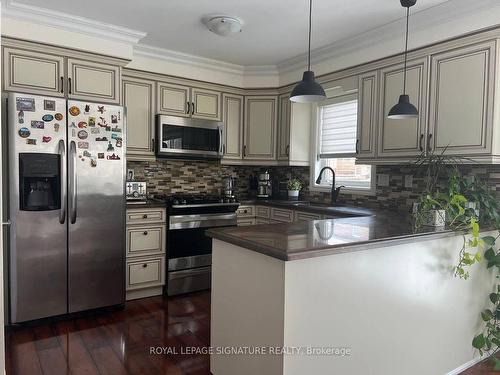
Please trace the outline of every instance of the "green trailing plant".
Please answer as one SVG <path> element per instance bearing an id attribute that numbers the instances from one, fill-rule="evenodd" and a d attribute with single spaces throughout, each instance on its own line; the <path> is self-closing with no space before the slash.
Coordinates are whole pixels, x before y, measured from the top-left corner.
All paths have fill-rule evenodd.
<path id="1" fill-rule="evenodd" d="M 297 191 L 301 190 L 303 186 L 301 181 L 297 179 L 292 179 L 288 181 L 287 186 L 288 190 Z"/>

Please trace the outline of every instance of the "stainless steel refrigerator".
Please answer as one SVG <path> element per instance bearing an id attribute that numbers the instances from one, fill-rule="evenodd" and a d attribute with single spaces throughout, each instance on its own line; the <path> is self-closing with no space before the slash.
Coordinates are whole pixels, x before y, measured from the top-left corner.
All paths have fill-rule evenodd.
<path id="1" fill-rule="evenodd" d="M 125 177 L 125 124 L 123 107 L 24 94 L 10 93 L 8 97 L 9 198 L 10 232 L 9 260 L 10 320 L 14 323 L 109 306 L 123 303 L 125 294 L 124 235 L 125 201 L 124 181 Z"/>

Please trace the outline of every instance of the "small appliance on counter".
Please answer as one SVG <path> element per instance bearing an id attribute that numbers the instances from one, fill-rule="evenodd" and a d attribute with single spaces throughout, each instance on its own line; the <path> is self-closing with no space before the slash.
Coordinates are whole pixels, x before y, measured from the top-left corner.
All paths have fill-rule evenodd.
<path id="1" fill-rule="evenodd" d="M 272 194 L 272 186 L 271 179 L 270 175 L 268 171 L 259 174 L 258 179 L 258 193 L 257 197 L 260 198 L 269 198 Z"/>
<path id="2" fill-rule="evenodd" d="M 147 191 L 146 182 L 142 181 L 126 181 L 126 197 L 127 203 L 135 203 L 139 204 L 147 201 Z"/>
<path id="3" fill-rule="evenodd" d="M 228 177 L 224 179 L 223 186 L 224 186 L 223 191 L 223 198 L 231 199 L 235 199 L 234 190 L 234 180 L 232 177 Z"/>

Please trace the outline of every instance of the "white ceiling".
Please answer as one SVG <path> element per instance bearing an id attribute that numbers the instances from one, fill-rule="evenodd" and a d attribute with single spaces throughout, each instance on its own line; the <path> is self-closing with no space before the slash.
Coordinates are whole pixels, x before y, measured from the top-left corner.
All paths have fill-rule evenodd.
<path id="1" fill-rule="evenodd" d="M 308 0 L 127 0 L 85 0 L 81 1 L 55 0 L 17 0 L 16 2 L 87 18 L 97 21 L 145 32 L 147 36 L 141 40 L 140 44 L 148 45 L 245 66 L 268 65 L 276 65 L 286 60 L 307 52 Z M 405 11 L 400 5 L 399 0 L 313 0 L 313 50 L 347 39 L 405 17 Z M 243 32 L 230 38 L 224 38 L 209 32 L 200 21 L 204 16 L 216 14 L 230 15 L 240 17 L 245 22 Z M 419 0 L 411 12 L 418 12 L 451 0 Z"/>

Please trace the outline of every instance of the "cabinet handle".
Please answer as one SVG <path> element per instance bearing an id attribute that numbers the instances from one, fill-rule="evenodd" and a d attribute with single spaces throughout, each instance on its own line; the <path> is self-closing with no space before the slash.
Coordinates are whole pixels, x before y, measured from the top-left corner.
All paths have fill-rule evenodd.
<path id="1" fill-rule="evenodd" d="M 359 139 L 356 140 L 355 151 L 356 155 L 360 154 L 359 153 L 359 141 L 360 143 Z"/>
<path id="2" fill-rule="evenodd" d="M 151 139 L 152 147 L 151 146 L 152 152 L 155 152 L 155 140 L 153 139 Z"/>
<path id="3" fill-rule="evenodd" d="M 433 136 L 431 133 L 429 133 L 427 143 L 427 151 L 432 151 L 431 145 L 431 141 Z"/>
<path id="4" fill-rule="evenodd" d="M 148 235 L 148 231 L 144 231 L 143 234 L 143 235 L 147 236 Z"/>
<path id="5" fill-rule="evenodd" d="M 288 158 L 289 155 L 290 145 L 287 145 L 286 150 L 286 155 Z"/>
<path id="6" fill-rule="evenodd" d="M 148 265 L 146 263 L 142 265 L 143 268 L 147 268 Z"/>
<path id="7" fill-rule="evenodd" d="M 420 135 L 419 144 L 419 149 L 422 153 L 424 151 L 423 142 L 424 134 L 422 134 Z"/>
<path id="8" fill-rule="evenodd" d="M 64 77 L 62 76 L 60 77 L 61 83 L 61 87 L 60 92 L 63 93 L 64 93 Z"/>
<path id="9" fill-rule="evenodd" d="M 69 77 L 68 80 L 68 93 L 71 94 L 72 94 L 72 90 L 71 77 Z"/>
<path id="10" fill-rule="evenodd" d="M 243 157 L 246 157 L 246 153 L 247 147 L 245 144 L 243 147 Z"/>
<path id="11" fill-rule="evenodd" d="M 186 114 L 190 114 L 190 102 L 186 102 Z"/>
<path id="12" fill-rule="evenodd" d="M 147 219 L 148 217 L 147 213 L 146 215 L 145 213 L 143 216 L 143 219 Z"/>
<path id="13" fill-rule="evenodd" d="M 194 115 L 195 111 L 195 103 L 193 102 L 191 102 L 192 106 L 191 114 Z"/>

